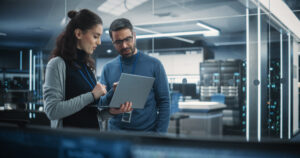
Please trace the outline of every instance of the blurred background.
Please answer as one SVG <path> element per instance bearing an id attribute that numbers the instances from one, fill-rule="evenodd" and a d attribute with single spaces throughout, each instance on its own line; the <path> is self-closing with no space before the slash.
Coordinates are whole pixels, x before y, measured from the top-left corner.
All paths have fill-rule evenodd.
<path id="1" fill-rule="evenodd" d="M 55 45 L 56 37 L 61 33 L 68 22 L 67 12 L 71 10 L 90 9 L 99 15 L 104 23 L 104 31 L 101 39 L 102 43 L 95 51 L 93 56 L 96 61 L 96 75 L 99 79 L 104 64 L 118 55 L 111 42 L 108 31 L 111 22 L 116 18 L 123 17 L 130 19 L 137 35 L 137 48 L 146 53 L 159 59 L 164 66 L 168 77 L 171 100 L 171 116 L 168 134 L 177 136 L 216 137 L 237 136 L 246 140 L 262 141 L 268 139 L 291 140 L 297 136 L 299 129 L 299 73 L 300 1 L 292 0 L 138 0 L 0 0 L 0 7 L 0 111 L 2 120 L 22 120 L 34 125 L 49 126 L 49 120 L 44 114 L 42 86 L 44 81 L 45 68 L 49 59 L 49 55 Z"/>

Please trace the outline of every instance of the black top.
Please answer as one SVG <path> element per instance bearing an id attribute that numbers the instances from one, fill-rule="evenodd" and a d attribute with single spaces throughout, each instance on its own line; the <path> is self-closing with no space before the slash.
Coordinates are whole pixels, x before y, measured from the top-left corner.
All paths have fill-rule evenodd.
<path id="1" fill-rule="evenodd" d="M 65 86 L 66 92 L 65 90 L 66 96 L 66 100 L 68 100 L 75 97 L 88 92 L 91 92 L 95 86 L 96 80 L 95 76 L 91 70 L 84 61 L 86 55 L 87 55 L 84 51 L 80 50 L 77 50 L 77 60 L 76 60 L 72 63 L 64 61 L 66 62 L 66 88 Z M 63 126 L 66 127 L 93 128 L 99 128 L 99 126 L 97 118 L 97 109 L 98 108 L 94 107 L 87 106 L 78 112 L 63 119 Z M 95 101 L 94 103 L 91 104 L 95 104 Z"/>

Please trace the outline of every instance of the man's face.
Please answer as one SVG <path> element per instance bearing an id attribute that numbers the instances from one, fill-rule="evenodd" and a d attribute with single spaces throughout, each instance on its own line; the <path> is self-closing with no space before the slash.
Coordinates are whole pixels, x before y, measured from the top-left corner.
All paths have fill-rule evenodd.
<path id="1" fill-rule="evenodd" d="M 115 48 L 122 57 L 130 57 L 135 54 L 136 54 L 135 36 L 135 34 L 129 29 L 125 28 L 117 31 L 112 31 L 112 42 Z"/>

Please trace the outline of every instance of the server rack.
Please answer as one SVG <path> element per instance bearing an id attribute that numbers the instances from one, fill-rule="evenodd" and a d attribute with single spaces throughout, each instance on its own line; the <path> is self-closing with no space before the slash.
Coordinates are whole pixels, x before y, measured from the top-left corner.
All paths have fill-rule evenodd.
<path id="1" fill-rule="evenodd" d="M 232 135 L 233 134 L 241 135 L 245 129 L 242 128 L 245 126 L 245 113 L 243 113 L 243 107 L 245 109 L 245 85 L 242 81 L 243 79 L 245 83 L 245 63 L 241 60 L 206 60 L 200 64 L 200 100 L 205 101 L 215 101 L 214 99 L 216 95 L 220 96 L 224 96 L 224 102 L 227 107 L 223 111 L 223 121 L 224 129 L 223 133 Z M 218 99 L 217 101 L 222 101 L 222 99 Z"/>
<path id="2" fill-rule="evenodd" d="M 268 79 L 267 92 L 267 101 L 265 105 L 268 111 L 267 120 L 267 135 L 273 137 L 279 137 L 280 133 L 280 59 L 274 59 L 270 61 L 269 62 L 269 71 L 267 81 Z"/>

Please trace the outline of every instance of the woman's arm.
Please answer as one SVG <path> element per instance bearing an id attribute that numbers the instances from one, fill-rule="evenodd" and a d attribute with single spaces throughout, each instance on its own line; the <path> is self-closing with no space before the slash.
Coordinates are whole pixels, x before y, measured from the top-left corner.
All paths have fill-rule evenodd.
<path id="1" fill-rule="evenodd" d="M 79 111 L 87 105 L 93 102 L 94 100 L 92 92 L 88 92 L 68 100 L 65 100 L 65 87 L 66 71 L 66 67 L 65 63 L 63 59 L 59 57 L 57 57 L 50 60 L 46 67 L 45 82 L 43 86 L 44 100 L 44 102 L 45 112 L 50 120 L 54 120 L 61 119 L 68 116 L 73 114 Z"/>

